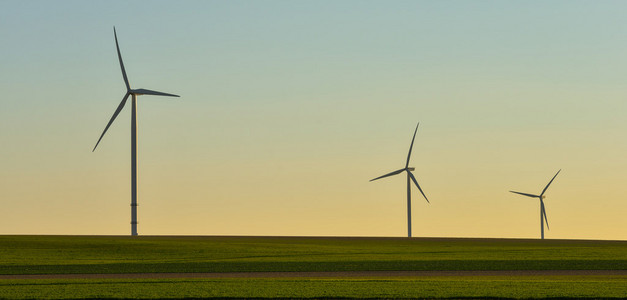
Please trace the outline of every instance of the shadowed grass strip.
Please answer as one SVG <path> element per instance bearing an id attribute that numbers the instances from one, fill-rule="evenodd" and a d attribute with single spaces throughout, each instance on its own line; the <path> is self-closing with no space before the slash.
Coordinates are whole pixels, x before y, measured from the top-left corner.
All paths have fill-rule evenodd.
<path id="1" fill-rule="evenodd" d="M 465 271 L 477 270 L 482 271 L 505 270 L 627 270 L 627 260 L 464 260 L 438 260 L 436 261 L 358 261 L 350 262 L 340 261 L 318 262 L 213 262 L 171 263 L 145 263 L 137 262 L 106 264 L 35 265 L 0 265 L 0 274 L 90 274 L 133 273 L 190 273 L 213 272 L 308 272 L 331 271 Z"/>
<path id="2" fill-rule="evenodd" d="M 627 294 L 626 276 L 569 276 L 545 277 L 541 276 L 523 279 L 507 277 L 433 278 L 389 279 L 374 278 L 368 279 L 206 279 L 190 280 L 186 279 L 156 280 L 14 280 L 0 281 L 0 298 L 23 299 L 52 299 L 122 298 L 296 298 L 477 298 L 620 298 Z"/>

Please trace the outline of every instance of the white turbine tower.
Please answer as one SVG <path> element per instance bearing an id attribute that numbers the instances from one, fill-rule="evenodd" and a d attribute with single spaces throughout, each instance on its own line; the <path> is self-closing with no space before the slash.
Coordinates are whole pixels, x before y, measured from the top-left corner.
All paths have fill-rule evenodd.
<path id="1" fill-rule="evenodd" d="M 412 237 L 411 214 L 411 181 L 413 181 L 427 202 L 429 203 L 429 201 L 419 185 L 415 177 L 411 172 L 416 169 L 413 167 L 409 167 L 409 163 L 411 155 L 413 145 L 418 127 L 419 123 L 418 123 L 415 130 L 409 150 L 406 163 L 405 168 L 398 170 L 370 180 L 372 181 L 391 176 L 396 175 L 405 171 L 407 172 L 407 207 L 408 237 Z"/>
<path id="2" fill-rule="evenodd" d="M 540 202 L 540 215 L 541 235 L 541 239 L 544 239 L 544 221 L 546 221 L 546 225 L 548 230 L 549 228 L 548 219 L 547 219 L 544 202 L 542 201 L 547 197 L 544 194 L 553 181 L 560 172 L 561 168 L 554 176 L 546 186 L 543 190 L 540 195 L 536 195 L 518 192 L 514 191 L 510 191 L 510 192 L 534 198 L 539 198 Z"/>
<path id="3" fill-rule="evenodd" d="M 146 89 L 131 89 L 123 63 L 119 47 L 116 32 L 114 26 L 114 34 L 119 61 L 123 77 L 127 90 L 125 95 L 101 135 L 92 152 L 94 151 L 112 123 L 124 107 L 129 96 L 132 98 L 131 135 L 131 235 L 134 236 L 138 235 L 137 230 L 137 146 L 137 97 L 141 95 L 149 95 L 175 97 L 179 97 L 180 96 Z"/>

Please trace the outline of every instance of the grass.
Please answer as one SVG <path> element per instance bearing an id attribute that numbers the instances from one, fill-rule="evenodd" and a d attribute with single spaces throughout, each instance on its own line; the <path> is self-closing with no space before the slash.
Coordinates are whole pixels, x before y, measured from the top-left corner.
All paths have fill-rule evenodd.
<path id="1" fill-rule="evenodd" d="M 201 272 L 297 271 L 440 270 L 584 270 L 589 269 L 612 270 L 627 270 L 627 242 L 612 241 L 533 240 L 483 239 L 418 239 L 396 238 L 296 238 L 274 237 L 152 237 L 70 236 L 0 236 L 0 274 L 57 274 L 82 273 Z"/>
<path id="2" fill-rule="evenodd" d="M 263 298 L 450 298 L 468 297 L 529 298 L 550 298 L 554 297 L 585 298 L 621 298 L 627 296 L 627 276 L 592 276 L 588 277 L 570 276 L 526 277 L 520 278 L 479 276 L 467 278 L 451 277 L 407 278 L 299 279 L 187 279 L 153 280 L 12 280 L 0 281 L 0 298 L 21 299 L 132 298 L 244 298 L 248 297 Z"/>
<path id="3" fill-rule="evenodd" d="M 458 270 L 627 270 L 627 241 L 530 240 L 498 239 L 464 239 L 348 238 L 225 237 L 126 237 L 104 236 L 0 236 L 0 274 L 31 274 L 197 272 L 311 271 Z M 19 299 L 149 298 L 277 298 L 458 298 L 462 297 L 531 298 L 624 298 L 627 294 L 627 275 L 542 276 L 480 276 L 352 278 L 244 278 L 204 279 L 50 279 L 28 280 L 6 279 L 0 281 L 0 298 Z"/>

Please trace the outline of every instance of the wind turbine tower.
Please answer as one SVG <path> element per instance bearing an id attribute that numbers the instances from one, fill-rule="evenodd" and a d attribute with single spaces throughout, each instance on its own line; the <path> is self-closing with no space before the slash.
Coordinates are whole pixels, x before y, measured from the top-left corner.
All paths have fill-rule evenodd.
<path id="1" fill-rule="evenodd" d="M 408 237 L 412 237 L 411 212 L 411 182 L 413 181 L 416 186 L 419 190 L 427 202 L 429 203 L 429 201 L 419 185 L 415 177 L 411 172 L 416 169 L 413 167 L 409 167 L 409 163 L 411 155 L 412 149 L 419 123 L 418 123 L 415 130 L 410 146 L 409 151 L 407 158 L 405 167 L 396 171 L 392 172 L 370 180 L 372 181 L 391 176 L 396 175 L 403 172 L 407 172 L 407 217 Z"/>
<path id="2" fill-rule="evenodd" d="M 544 239 L 544 221 L 546 221 L 546 226 L 548 230 L 549 226 L 544 203 L 544 199 L 546 198 L 545 193 L 548 188 L 559 173 L 560 173 L 561 169 L 554 175 L 554 176 L 546 186 L 543 190 L 540 195 L 538 195 L 523 193 L 514 191 L 510 191 L 510 192 L 533 198 L 539 198 L 540 204 L 540 219 L 541 235 L 541 239 Z"/>
<path id="3" fill-rule="evenodd" d="M 131 117 L 131 236 L 138 236 L 137 225 L 137 170 L 137 97 L 141 95 L 149 95 L 175 97 L 180 97 L 177 95 L 144 89 L 131 89 L 124 66 L 120 51 L 116 32 L 114 26 L 114 35 L 119 62 L 127 91 L 105 128 L 92 151 L 94 151 L 111 125 L 125 105 L 130 95 L 132 100 Z"/>

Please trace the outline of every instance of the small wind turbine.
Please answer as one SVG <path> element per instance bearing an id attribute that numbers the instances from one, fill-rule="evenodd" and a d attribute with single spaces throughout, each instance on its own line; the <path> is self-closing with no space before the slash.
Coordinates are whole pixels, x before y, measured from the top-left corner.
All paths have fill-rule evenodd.
<path id="1" fill-rule="evenodd" d="M 429 201 L 419 185 L 415 177 L 411 172 L 416 169 L 413 167 L 409 167 L 409 163 L 413 145 L 418 127 L 419 123 L 418 123 L 415 130 L 410 147 L 406 163 L 405 168 L 398 170 L 370 180 L 372 181 L 391 176 L 396 175 L 405 171 L 407 172 L 407 211 L 408 233 L 408 237 L 412 237 L 411 214 L 411 181 L 413 181 L 427 202 Z"/>
<path id="2" fill-rule="evenodd" d="M 510 192 L 530 197 L 535 198 L 539 198 L 540 202 L 540 215 L 541 235 L 541 239 L 544 239 L 544 221 L 546 221 L 546 225 L 548 230 L 549 228 L 548 219 L 547 219 L 544 202 L 542 201 L 547 197 L 544 194 L 550 185 L 559 173 L 562 170 L 560 169 L 550 181 L 543 190 L 540 195 L 536 195 L 518 192 L 514 191 L 510 191 Z"/>
<path id="3" fill-rule="evenodd" d="M 119 61 L 123 77 L 127 90 L 125 95 L 101 135 L 92 152 L 94 151 L 114 120 L 123 108 L 129 96 L 132 98 L 131 135 L 131 187 L 132 191 L 131 200 L 131 235 L 136 237 L 137 233 L 137 176 L 137 97 L 141 95 L 149 95 L 175 97 L 179 97 L 180 96 L 146 89 L 131 89 L 123 63 L 118 43 L 116 31 L 114 26 L 114 34 Z"/>

